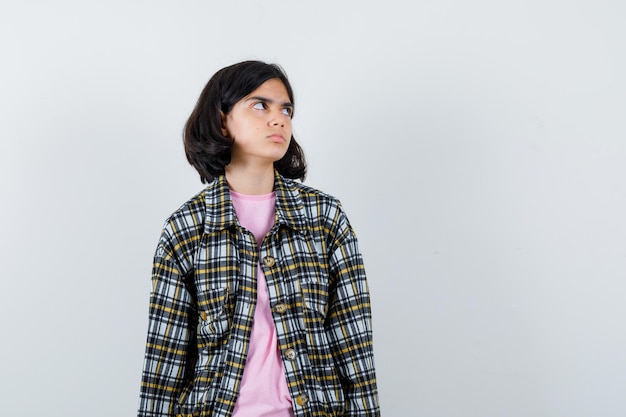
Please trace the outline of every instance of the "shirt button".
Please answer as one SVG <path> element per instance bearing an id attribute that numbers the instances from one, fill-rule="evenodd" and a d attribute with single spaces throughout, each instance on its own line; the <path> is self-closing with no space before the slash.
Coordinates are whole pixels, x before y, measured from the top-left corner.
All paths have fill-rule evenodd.
<path id="1" fill-rule="evenodd" d="M 263 262 L 266 267 L 273 267 L 275 264 L 275 259 L 271 256 L 266 256 L 263 258 Z"/>
<path id="2" fill-rule="evenodd" d="M 275 304 L 274 311 L 280 314 L 284 314 L 287 310 L 288 308 L 286 304 L 283 304 L 281 303 L 276 305 Z"/>
<path id="3" fill-rule="evenodd" d="M 303 394 L 296 396 L 296 403 L 301 406 L 304 406 L 309 400 L 308 396 L 304 394 Z"/>
<path id="4" fill-rule="evenodd" d="M 288 349 L 284 351 L 284 355 L 286 358 L 287 359 L 293 361 L 296 357 L 296 351 L 293 349 Z"/>

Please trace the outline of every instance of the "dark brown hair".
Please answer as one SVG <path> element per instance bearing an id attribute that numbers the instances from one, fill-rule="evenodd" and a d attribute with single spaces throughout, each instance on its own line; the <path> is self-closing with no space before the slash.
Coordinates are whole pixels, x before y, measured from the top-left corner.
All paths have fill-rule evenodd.
<path id="1" fill-rule="evenodd" d="M 278 79 L 284 84 L 291 102 L 295 104 L 292 89 L 285 72 L 276 64 L 269 64 L 258 61 L 245 61 L 223 68 L 214 74 L 202 91 L 194 109 L 184 127 L 183 138 L 185 153 L 188 161 L 198 172 L 203 183 L 211 182 L 216 176 L 224 174 L 226 165 L 230 164 L 233 139 L 222 135 L 222 114 L 227 115 L 237 102 L 252 92 L 265 82 L 271 79 Z M 287 152 L 282 158 L 274 163 L 274 167 L 282 175 L 288 178 L 304 180 L 306 173 L 306 163 L 303 151 L 292 135 Z"/>

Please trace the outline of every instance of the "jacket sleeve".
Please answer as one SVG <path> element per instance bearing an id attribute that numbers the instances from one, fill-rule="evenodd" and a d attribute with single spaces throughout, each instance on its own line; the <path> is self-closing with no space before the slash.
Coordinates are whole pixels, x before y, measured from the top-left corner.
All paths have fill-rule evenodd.
<path id="1" fill-rule="evenodd" d="M 195 331 L 193 327 L 195 310 L 192 293 L 185 283 L 185 274 L 173 250 L 174 244 L 164 229 L 155 254 L 152 272 L 152 289 L 150 294 L 148 331 L 141 385 L 138 417 L 175 417 L 177 401 L 183 389 L 191 377 L 190 369 L 193 365 L 193 355 Z"/>
<path id="2" fill-rule="evenodd" d="M 333 357 L 338 370 L 345 398 L 346 417 L 379 417 L 380 413 L 373 353 L 370 298 L 363 261 L 354 232 L 340 206 L 330 233 L 331 243 L 329 247 L 330 283 L 330 300 L 326 326 Z"/>

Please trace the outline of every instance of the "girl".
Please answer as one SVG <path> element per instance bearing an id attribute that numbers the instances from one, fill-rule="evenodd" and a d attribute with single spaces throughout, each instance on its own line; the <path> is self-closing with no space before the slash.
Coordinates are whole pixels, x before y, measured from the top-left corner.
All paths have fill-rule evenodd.
<path id="1" fill-rule="evenodd" d="M 284 72 L 276 65 L 247 60 L 219 70 L 206 85 L 184 129 L 184 143 L 187 160 L 196 168 L 207 187 L 180 207 L 166 220 L 154 258 L 149 313 L 149 325 L 138 417 L 177 416 L 296 417 L 305 416 L 380 416 L 373 358 L 370 302 L 363 262 L 353 230 L 338 200 L 301 183 L 307 170 L 303 152 L 293 136 L 294 93 Z"/>

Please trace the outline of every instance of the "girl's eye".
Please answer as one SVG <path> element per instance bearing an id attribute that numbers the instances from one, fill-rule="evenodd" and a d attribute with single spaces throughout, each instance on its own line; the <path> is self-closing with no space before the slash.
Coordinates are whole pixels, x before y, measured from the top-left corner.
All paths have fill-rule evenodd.
<path id="1" fill-rule="evenodd" d="M 292 108 L 287 107 L 282 109 L 283 114 L 284 114 L 291 117 L 293 110 Z"/>
<path id="2" fill-rule="evenodd" d="M 266 107 L 265 103 L 261 102 L 258 102 L 253 105 L 253 108 L 258 110 L 262 110 L 266 109 Z"/>

